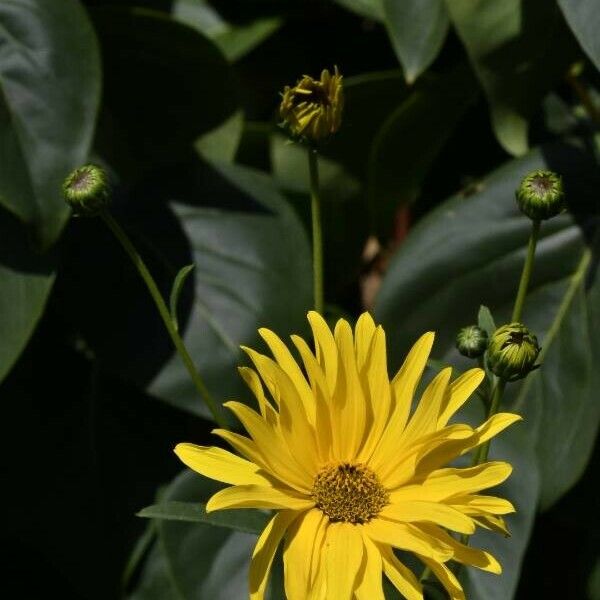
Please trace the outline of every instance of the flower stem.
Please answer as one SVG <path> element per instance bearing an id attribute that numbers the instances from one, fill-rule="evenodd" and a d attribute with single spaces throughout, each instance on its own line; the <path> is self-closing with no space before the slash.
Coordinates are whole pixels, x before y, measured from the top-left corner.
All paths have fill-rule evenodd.
<path id="1" fill-rule="evenodd" d="M 535 219 L 532 223 L 531 233 L 529 239 L 527 254 L 521 276 L 518 290 L 511 318 L 512 322 L 518 322 L 521 320 L 524 303 L 532 272 L 536 248 L 539 235 L 541 222 Z"/>
<path id="2" fill-rule="evenodd" d="M 315 310 L 321 314 L 323 313 L 324 307 L 323 270 L 323 246 L 321 216 L 321 204 L 319 192 L 318 156 L 316 150 L 309 147 L 307 151 L 310 177 L 311 205 L 312 227 L 313 261 L 314 305 Z"/>
<path id="3" fill-rule="evenodd" d="M 125 232 L 114 218 L 108 211 L 104 210 L 100 216 L 118 240 L 128 255 L 144 281 L 175 347 L 181 358 L 198 392 L 208 408 L 214 420 L 222 427 L 226 425 L 219 412 L 215 401 L 197 370 L 191 357 L 181 337 L 175 327 L 172 320 L 171 315 L 155 281 L 143 260 Z"/>

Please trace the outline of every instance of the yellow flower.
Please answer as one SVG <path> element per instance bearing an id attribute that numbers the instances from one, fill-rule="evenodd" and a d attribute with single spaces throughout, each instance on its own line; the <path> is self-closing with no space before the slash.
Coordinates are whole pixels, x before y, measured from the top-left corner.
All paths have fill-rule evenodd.
<path id="1" fill-rule="evenodd" d="M 428 384 L 411 415 L 412 401 L 433 344 L 434 334 L 426 333 L 416 343 L 393 380 L 388 379 L 385 334 L 366 312 L 359 318 L 354 332 L 345 320 L 338 321 L 333 334 L 321 316 L 311 311 L 308 316 L 315 340 L 315 352 L 298 336 L 291 337 L 302 359 L 302 369 L 282 341 L 268 329 L 259 330 L 275 359 L 245 348 L 257 370 L 245 367 L 239 370 L 258 401 L 259 412 L 233 400 L 226 404 L 247 430 L 249 438 L 220 428 L 214 432 L 229 443 L 241 456 L 219 448 L 180 444 L 174 450 L 185 465 L 206 476 L 232 485 L 211 497 L 205 509 L 262 508 L 277 511 L 257 541 L 250 568 L 250 599 L 263 599 L 275 551 L 283 541 L 286 597 L 291 600 L 383 600 L 382 572 L 407 600 L 423 599 L 421 583 L 393 552 L 395 548 L 414 553 L 440 580 L 453 599 L 464 599 L 464 591 L 446 563 L 451 560 L 499 574 L 502 567 L 488 552 L 460 544 L 448 531 L 472 534 L 477 525 L 507 534 L 502 515 L 514 512 L 512 504 L 504 499 L 479 493 L 504 481 L 513 470 L 506 462 L 488 462 L 472 468 L 443 467 L 449 462 L 496 435 L 521 417 L 500 412 L 478 427 L 447 423 L 482 381 L 483 371 L 473 368 L 452 381 L 450 368 L 444 369 Z"/>
<path id="2" fill-rule="evenodd" d="M 320 79 L 316 80 L 306 74 L 294 87 L 286 86 L 282 95 L 282 100 L 280 106 L 280 114 L 284 124 L 294 137 L 302 137 L 314 142 L 319 141 L 336 132 L 340 128 L 344 101 L 342 78 L 336 66 L 333 76 L 326 70 L 322 71 Z"/>

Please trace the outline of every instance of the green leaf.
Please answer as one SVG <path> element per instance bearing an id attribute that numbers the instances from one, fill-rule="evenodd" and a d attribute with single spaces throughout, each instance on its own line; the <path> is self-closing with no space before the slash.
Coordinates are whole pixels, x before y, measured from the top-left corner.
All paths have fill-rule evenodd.
<path id="1" fill-rule="evenodd" d="M 368 178 L 367 183 L 368 205 L 375 230 L 381 235 L 389 234 L 395 212 L 400 205 L 409 203 L 415 200 L 432 164 L 462 117 L 477 95 L 477 88 L 470 70 L 466 66 L 461 66 L 441 77 L 422 82 L 387 118 L 378 131 L 372 145 L 368 161 Z"/>
<path id="2" fill-rule="evenodd" d="M 19 357 L 42 315 L 55 278 L 54 271 L 54 262 L 51 256 L 40 256 L 33 251 L 27 242 L 27 233 L 21 225 L 5 211 L 0 210 L 0 238 L 2 242 L 0 250 L 0 332 L 0 381 L 5 377 Z"/>
<path id="3" fill-rule="evenodd" d="M 597 32 L 600 28 L 600 15 L 597 2 L 594 0 L 558 0 L 558 3 L 569 25 L 583 49 L 598 69 L 600 70 L 600 39 Z"/>
<path id="4" fill-rule="evenodd" d="M 234 25 L 227 23 L 211 5 L 204 0 L 177 0 L 173 3 L 172 10 L 173 17 L 183 23 L 198 30 L 204 35 L 214 40 L 229 61 L 235 61 L 241 58 L 272 35 L 282 24 L 284 20 L 277 18 L 263 18 L 255 20 L 243 25 Z"/>
<path id="5" fill-rule="evenodd" d="M 311 305 L 312 285 L 310 252 L 306 234 L 298 218 L 268 176 L 260 172 L 233 165 L 215 165 L 220 176 L 218 189 L 223 199 L 237 198 L 242 209 L 232 210 L 206 208 L 177 204 L 173 207 L 191 245 L 195 265 L 195 295 L 193 309 L 186 326 L 184 340 L 210 390 L 221 401 L 245 395 L 245 389 L 235 370 L 244 360 L 239 348 L 240 344 L 255 346 L 260 343 L 257 329 L 262 326 L 273 328 L 281 336 L 306 329 L 305 314 Z M 207 414 L 179 358 L 175 355 L 149 386 L 152 393 L 183 409 L 199 414 Z"/>
<path id="6" fill-rule="evenodd" d="M 206 513 L 205 504 L 200 502 L 191 502 L 171 501 L 146 507 L 139 512 L 136 516 L 147 518 L 202 523 L 248 533 L 259 535 L 267 524 L 270 516 L 257 510 L 244 509 Z"/>
<path id="7" fill-rule="evenodd" d="M 443 0 L 383 0 L 383 8 L 387 29 L 397 56 L 403 68 L 407 82 L 412 83 L 433 61 L 440 51 L 447 34 L 449 26 L 448 14 Z"/>
<path id="8" fill-rule="evenodd" d="M 591 288 L 586 289 L 585 277 L 589 275 L 591 252 L 586 250 L 568 284 L 558 310 L 545 337 L 538 362 L 543 366 L 527 378 L 512 408 L 536 423 L 538 438 L 536 449 L 539 457 L 543 483 L 540 501 L 542 509 L 549 508 L 576 483 L 585 469 L 594 446 L 600 421 L 600 404 L 597 400 L 597 392 L 600 381 L 597 366 L 600 360 L 600 344 L 597 340 L 600 329 L 600 284 L 594 279 Z M 537 302 L 540 298 L 532 298 L 530 302 Z"/>
<path id="9" fill-rule="evenodd" d="M 179 298 L 184 285 L 188 277 L 196 266 L 192 264 L 180 269 L 175 278 L 170 295 L 170 313 L 176 329 L 180 328 L 179 327 L 177 316 L 177 307 Z"/>
<path id="10" fill-rule="evenodd" d="M 391 348 L 403 351 L 426 329 L 438 330 L 436 353 L 453 356 L 452 343 L 457 330 L 465 323 L 471 322 L 481 302 L 490 307 L 500 324 L 509 318 L 523 263 L 530 229 L 530 222 L 520 214 L 514 202 L 514 191 L 523 174 L 537 168 L 549 168 L 563 175 L 571 205 L 579 216 L 577 223 L 568 214 L 544 222 L 536 256 L 530 295 L 525 304 L 524 321 L 538 336 L 546 354 L 540 372 L 529 377 L 516 407 L 526 414 L 525 425 L 533 441 L 541 476 L 541 495 L 544 508 L 555 501 L 576 481 L 587 461 L 600 418 L 597 401 L 591 392 L 598 386 L 589 363 L 596 355 L 589 345 L 600 333 L 597 315 L 597 292 L 595 287 L 585 289 L 572 287 L 584 277 L 594 282 L 594 274 L 586 271 L 587 242 L 578 223 L 585 227 L 585 211 L 594 206 L 597 186 L 597 166 L 592 157 L 574 145 L 558 144 L 537 150 L 520 160 L 512 161 L 482 181 L 478 192 L 468 197 L 459 195 L 442 204 L 415 227 L 392 261 L 377 299 L 375 310 L 387 329 Z M 507 388 L 505 406 L 509 410 L 520 385 L 514 384 Z"/>
<path id="11" fill-rule="evenodd" d="M 339 4 L 351 11 L 356 13 L 359 15 L 370 19 L 382 21 L 384 19 L 383 0 L 334 0 Z"/>
<path id="12" fill-rule="evenodd" d="M 69 214 L 61 192 L 61 182 L 72 169 L 86 161 L 91 143 L 99 101 L 101 76 L 99 57 L 95 36 L 84 10 L 76 0 L 49 2 L 45 0 L 15 0 L 0 3 L 0 138 L 0 203 L 24 222 L 35 227 L 39 243 L 46 248 L 57 238 Z"/>
<path id="13" fill-rule="evenodd" d="M 528 149 L 528 119 L 538 109 L 543 97 L 563 76 L 574 55 L 558 9 L 554 4 L 545 0 L 505 0 L 501 2 L 474 2 L 470 0 L 446 0 L 451 19 L 463 43 L 487 97 L 490 107 L 491 120 L 498 141 L 510 153 L 522 156 Z"/>
<path id="14" fill-rule="evenodd" d="M 197 30 L 179 22 L 161 12 L 135 8 L 115 8 L 101 7 L 93 10 L 92 14 L 102 45 L 105 70 L 105 89 L 101 124 L 98 129 L 98 150 L 120 174 L 132 171 L 136 174 L 149 171 L 149 164 L 182 161 L 188 156 L 190 147 L 198 137 L 214 129 L 235 113 L 237 106 L 237 91 L 231 68 L 216 44 Z"/>
<path id="15" fill-rule="evenodd" d="M 248 593 L 247 573 L 256 536 L 206 524 L 158 519 L 156 523 L 159 539 L 142 574 L 140 586 L 129 600 L 149 600 L 171 598 L 190 600 L 228 600 L 247 597 Z M 164 497 L 165 502 L 204 502 L 218 489 L 213 482 L 188 471 L 177 477 L 169 487 Z M 168 595 L 168 585 L 173 591 Z"/>
<path id="16" fill-rule="evenodd" d="M 490 310 L 487 306 L 481 305 L 479 309 L 478 316 L 478 326 L 484 330 L 485 330 L 489 337 L 491 338 L 497 328 L 494 319 Z"/>
<path id="17" fill-rule="evenodd" d="M 216 128 L 198 138 L 194 144 L 195 148 L 200 155 L 210 162 L 233 162 L 241 139 L 244 126 L 244 115 L 241 110 L 236 112 L 229 118 Z"/>

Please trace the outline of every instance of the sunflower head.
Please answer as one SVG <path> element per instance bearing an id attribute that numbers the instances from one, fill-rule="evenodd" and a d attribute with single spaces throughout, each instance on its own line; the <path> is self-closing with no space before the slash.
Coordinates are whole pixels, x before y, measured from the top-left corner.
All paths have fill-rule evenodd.
<path id="1" fill-rule="evenodd" d="M 279 112 L 284 127 L 288 130 L 292 137 L 314 143 L 319 142 L 337 132 L 340 127 L 344 103 L 344 96 L 341 76 L 336 66 L 332 75 L 327 69 L 323 70 L 319 80 L 305 75 L 292 87 L 286 86 L 283 92 Z"/>
<path id="2" fill-rule="evenodd" d="M 95 216 L 109 205 L 111 196 L 110 189 L 106 172 L 99 166 L 91 164 L 87 164 L 72 171 L 65 180 L 63 184 L 63 194 L 66 202 L 72 208 L 74 216 Z"/>
<path id="3" fill-rule="evenodd" d="M 561 177 L 552 171 L 542 170 L 535 170 L 524 177 L 516 193 L 516 201 L 521 211 L 531 219 L 539 221 L 548 219 L 557 215 L 565 209 L 565 196 Z"/>
<path id="4" fill-rule="evenodd" d="M 535 363 L 541 350 L 538 344 L 537 337 L 523 324 L 515 322 L 502 326 L 495 331 L 489 345 L 487 357 L 490 370 L 499 377 L 508 381 L 514 381 L 522 378 L 537 367 Z"/>
<path id="5" fill-rule="evenodd" d="M 414 400 L 433 342 L 433 333 L 426 333 L 417 341 L 394 377 L 388 377 L 385 334 L 367 312 L 360 317 L 354 330 L 342 319 L 332 331 L 320 315 L 312 311 L 308 316 L 315 342 L 312 346 L 296 335 L 291 337 L 299 358 L 271 330 L 259 330 L 273 356 L 245 348 L 255 368 L 241 367 L 240 372 L 256 399 L 256 410 L 236 401 L 226 404 L 245 428 L 247 436 L 220 429 L 213 432 L 231 445 L 237 454 L 220 448 L 178 444 L 174 451 L 187 466 L 202 474 L 229 485 L 208 500 L 206 511 L 254 507 L 273 510 L 272 518 L 257 542 L 250 568 L 250 600 L 263 600 L 276 549 L 282 544 L 287 600 L 384 600 L 382 580 L 384 576 L 409 600 L 423 600 L 422 584 L 394 552 L 398 549 L 412 553 L 436 575 L 454 600 L 465 600 L 461 584 L 446 563 L 452 560 L 498 574 L 502 568 L 488 551 L 466 546 L 448 532 L 472 534 L 477 526 L 507 534 L 503 516 L 515 510 L 509 500 L 481 493 L 507 479 L 512 469 L 506 462 L 489 462 L 468 468 L 447 466 L 456 458 L 481 445 L 521 417 L 500 412 L 476 428 L 448 422 L 480 384 L 484 372 L 474 368 L 452 380 L 450 368 L 440 371 L 425 387 L 419 401 Z"/>

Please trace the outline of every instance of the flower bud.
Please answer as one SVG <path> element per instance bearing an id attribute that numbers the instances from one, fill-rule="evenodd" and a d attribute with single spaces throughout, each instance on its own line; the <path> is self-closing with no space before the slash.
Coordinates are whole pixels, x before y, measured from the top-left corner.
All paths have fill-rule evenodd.
<path id="1" fill-rule="evenodd" d="M 305 74 L 294 87 L 286 86 L 282 94 L 282 99 L 279 110 L 284 125 L 293 137 L 312 142 L 318 142 L 337 132 L 341 124 L 344 101 L 342 78 L 336 67 L 332 76 L 327 69 L 322 71 L 320 79 L 316 80 Z"/>
<path id="2" fill-rule="evenodd" d="M 65 180 L 63 184 L 63 193 L 65 200 L 72 209 L 75 216 L 95 216 L 110 203 L 110 198 L 111 194 L 107 174 L 101 167 L 91 164 L 87 164 L 74 170 Z"/>
<path id="3" fill-rule="evenodd" d="M 478 358 L 484 354 L 488 345 L 488 336 L 486 331 L 475 325 L 471 325 L 461 329 L 456 338 L 456 346 L 460 353 L 460 354 L 469 358 Z"/>
<path id="4" fill-rule="evenodd" d="M 530 372 L 539 366 L 534 364 L 539 354 L 540 350 L 536 336 L 527 329 L 523 324 L 515 322 L 502 326 L 495 331 L 490 341 L 487 356 L 488 366 L 495 375 L 507 381 L 515 381 L 524 377 Z"/>
<path id="5" fill-rule="evenodd" d="M 536 170 L 525 176 L 516 192 L 516 197 L 517 203 L 521 211 L 531 219 L 538 221 L 548 219 L 555 216 L 563 211 L 565 207 L 565 199 L 561 177 L 552 171 Z"/>

